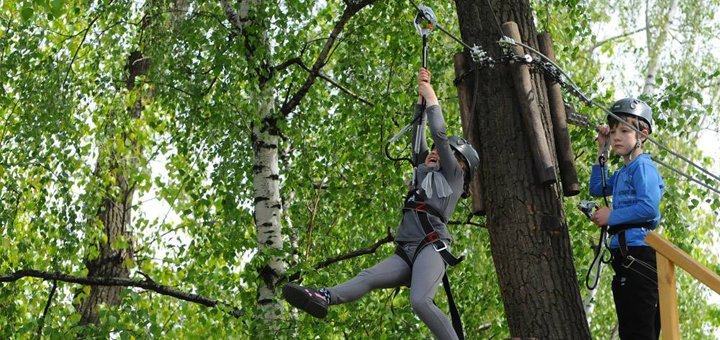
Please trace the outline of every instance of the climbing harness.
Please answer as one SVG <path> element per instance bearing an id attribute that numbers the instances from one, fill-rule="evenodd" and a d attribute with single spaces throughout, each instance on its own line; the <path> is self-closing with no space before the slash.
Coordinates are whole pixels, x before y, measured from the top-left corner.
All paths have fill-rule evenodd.
<path id="1" fill-rule="evenodd" d="M 414 190 L 408 193 L 403 209 L 405 211 L 411 211 L 415 213 L 423 229 L 425 236 L 417 247 L 411 259 L 399 244 L 396 248 L 395 253 L 403 259 L 412 270 L 414 262 L 421 250 L 428 246 L 432 246 L 439 254 L 448 266 L 455 266 L 464 260 L 464 256 L 456 257 L 451 254 L 445 241 L 439 238 L 439 233 L 434 229 L 428 215 L 433 215 L 441 219 L 445 224 L 447 221 L 443 215 L 431 206 L 426 204 L 421 194 Z M 459 339 L 464 340 L 464 334 L 460 315 L 452 294 L 450 282 L 446 271 L 443 276 L 443 287 L 447 296 L 450 314 L 453 327 Z M 414 196 L 417 200 L 409 200 Z"/>

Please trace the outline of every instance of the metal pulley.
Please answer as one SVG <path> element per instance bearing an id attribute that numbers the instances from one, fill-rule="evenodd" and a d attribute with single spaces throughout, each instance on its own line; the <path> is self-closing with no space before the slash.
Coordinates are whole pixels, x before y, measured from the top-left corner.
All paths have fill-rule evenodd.
<path id="1" fill-rule="evenodd" d="M 414 21 L 415 26 L 419 33 L 425 38 L 431 34 L 433 29 L 437 24 L 437 18 L 435 14 L 431 8 L 427 6 L 423 5 L 416 5 L 417 10 L 417 14 Z"/>

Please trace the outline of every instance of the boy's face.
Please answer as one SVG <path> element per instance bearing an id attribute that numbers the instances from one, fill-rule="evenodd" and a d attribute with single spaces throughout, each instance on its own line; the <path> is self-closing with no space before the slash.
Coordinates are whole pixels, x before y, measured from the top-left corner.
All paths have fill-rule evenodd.
<path id="1" fill-rule="evenodd" d="M 613 152 L 623 155 L 627 154 L 636 146 L 638 134 L 631 128 L 624 124 L 617 124 L 617 125 L 610 127 L 610 141 L 612 148 Z M 647 129 L 642 131 L 647 134 Z"/>

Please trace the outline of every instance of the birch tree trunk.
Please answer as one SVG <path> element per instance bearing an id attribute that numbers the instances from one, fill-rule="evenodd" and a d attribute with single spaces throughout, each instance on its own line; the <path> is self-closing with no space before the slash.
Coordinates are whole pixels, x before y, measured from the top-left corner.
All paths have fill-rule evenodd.
<path id="1" fill-rule="evenodd" d="M 268 18 L 260 17 L 250 17 L 250 13 L 262 13 L 263 2 L 259 0 L 237 0 L 237 9 L 231 4 L 223 0 L 222 5 L 228 19 L 240 33 L 246 35 L 253 34 L 252 40 L 258 42 L 247 49 L 246 56 L 249 60 L 256 59 L 259 54 L 263 60 L 255 60 L 253 64 L 258 66 L 252 71 L 257 77 L 258 91 L 250 95 L 257 103 L 261 119 L 259 125 L 254 126 L 252 133 L 253 165 L 254 218 L 257 235 L 258 255 L 267 255 L 267 261 L 260 271 L 262 281 L 258 287 L 257 297 L 258 317 L 263 320 L 270 321 L 282 318 L 282 303 L 277 298 L 277 282 L 285 273 L 285 265 L 283 259 L 276 255 L 268 255 L 274 252 L 279 253 L 283 246 L 282 229 L 282 204 L 280 196 L 279 157 L 279 131 L 277 125 L 279 115 L 275 106 L 275 93 L 269 84 L 271 71 L 272 57 L 268 35 L 264 30 L 252 33 L 247 32 L 246 27 L 251 24 L 260 27 L 269 27 Z M 269 321 L 265 326 L 273 327 L 278 325 Z M 250 117 L 256 113 L 249 113 Z"/>
<path id="2" fill-rule="evenodd" d="M 253 181 L 255 196 L 254 216 L 257 235 L 259 254 L 266 253 L 271 249 L 282 250 L 283 244 L 281 227 L 282 207 L 280 192 L 279 165 L 278 166 L 279 134 L 274 117 L 273 89 L 265 89 L 260 97 L 262 101 L 261 106 L 263 118 L 263 125 L 254 129 L 253 134 L 253 150 L 254 154 Z M 271 320 L 281 318 L 282 304 L 276 298 L 277 285 L 278 279 L 285 274 L 285 266 L 283 260 L 279 256 L 271 255 L 261 271 L 262 282 L 258 290 L 258 306 L 262 319 Z"/>
<path id="3" fill-rule="evenodd" d="M 678 0 L 671 0 L 667 14 L 664 18 L 664 23 L 662 23 L 662 28 L 657 34 L 657 38 L 653 41 L 650 27 L 651 27 L 651 19 L 647 13 L 646 15 L 646 27 L 649 27 L 646 31 L 648 59 L 648 63 L 642 95 L 650 96 L 654 93 L 656 76 L 660 58 L 675 15 L 678 8 Z"/>

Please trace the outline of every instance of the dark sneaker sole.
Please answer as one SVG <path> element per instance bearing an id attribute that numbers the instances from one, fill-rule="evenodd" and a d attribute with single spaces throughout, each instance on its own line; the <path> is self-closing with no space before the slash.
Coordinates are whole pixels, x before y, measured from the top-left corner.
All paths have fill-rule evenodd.
<path id="1" fill-rule="evenodd" d="M 295 284 L 289 283 L 283 287 L 282 293 L 286 301 L 293 306 L 302 310 L 317 318 L 324 318 L 327 314 L 327 307 L 326 305 L 311 298 L 303 287 Z"/>

